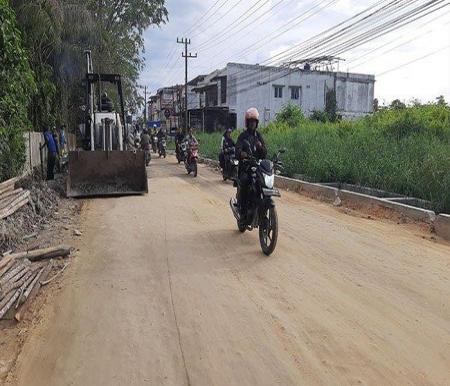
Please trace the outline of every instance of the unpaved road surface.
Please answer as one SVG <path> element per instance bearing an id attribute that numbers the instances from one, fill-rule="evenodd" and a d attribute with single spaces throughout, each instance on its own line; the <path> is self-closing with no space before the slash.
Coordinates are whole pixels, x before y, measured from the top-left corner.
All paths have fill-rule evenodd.
<path id="1" fill-rule="evenodd" d="M 267 258 L 260 253 L 256 232 L 239 234 L 227 203 L 234 189 L 220 180 L 220 176 L 201 166 L 198 179 L 185 175 L 183 168 L 170 159 L 152 161 L 149 196 L 89 200 L 82 215 L 84 224 L 79 256 L 66 274 L 64 287 L 54 304 L 49 305 L 44 319 L 27 341 L 8 382 L 22 386 L 179 385 L 230 386 L 261 385 L 450 385 L 450 246 L 425 240 L 417 229 L 347 215 L 328 205 L 286 192 L 279 201 L 280 237 L 275 254 Z"/>

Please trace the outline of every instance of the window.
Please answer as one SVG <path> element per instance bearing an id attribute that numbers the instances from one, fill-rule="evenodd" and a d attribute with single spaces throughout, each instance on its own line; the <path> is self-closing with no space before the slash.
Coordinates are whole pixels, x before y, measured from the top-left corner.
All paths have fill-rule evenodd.
<path id="1" fill-rule="evenodd" d="M 291 99 L 294 100 L 299 100 L 300 96 L 300 87 L 298 87 L 294 86 L 296 87 L 291 87 Z"/>
<path id="2" fill-rule="evenodd" d="M 274 97 L 277 98 L 282 98 L 283 96 L 283 86 L 274 86 Z"/>

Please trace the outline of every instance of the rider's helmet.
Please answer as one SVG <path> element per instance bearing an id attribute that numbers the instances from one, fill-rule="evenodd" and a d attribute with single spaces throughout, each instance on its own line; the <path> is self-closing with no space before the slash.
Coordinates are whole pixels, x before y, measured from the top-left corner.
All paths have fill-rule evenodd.
<path id="1" fill-rule="evenodd" d="M 247 127 L 249 119 L 250 120 L 254 120 L 258 122 L 259 124 L 259 113 L 257 109 L 253 107 L 247 110 L 245 114 L 245 126 Z"/>

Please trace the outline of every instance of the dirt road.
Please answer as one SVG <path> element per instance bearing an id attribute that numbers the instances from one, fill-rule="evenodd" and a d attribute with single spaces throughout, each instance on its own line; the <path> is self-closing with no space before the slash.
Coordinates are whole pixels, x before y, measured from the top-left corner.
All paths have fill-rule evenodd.
<path id="1" fill-rule="evenodd" d="M 84 235 L 80 242 L 80 254 L 66 276 L 64 287 L 54 304 L 48 306 L 47 316 L 31 335 L 23 349 L 9 383 L 26 386 L 177 385 L 231 386 L 259 385 L 450 385 L 450 246 L 423 239 L 417 230 L 398 225 L 345 215 L 334 208 L 286 191 L 279 202 L 280 235 L 277 250 L 269 259 L 260 253 L 256 231 L 240 235 L 227 205 L 234 188 L 208 169 L 201 166 L 198 179 L 186 176 L 182 167 L 170 160 L 152 160 L 149 196 L 90 200 L 83 212 Z"/>

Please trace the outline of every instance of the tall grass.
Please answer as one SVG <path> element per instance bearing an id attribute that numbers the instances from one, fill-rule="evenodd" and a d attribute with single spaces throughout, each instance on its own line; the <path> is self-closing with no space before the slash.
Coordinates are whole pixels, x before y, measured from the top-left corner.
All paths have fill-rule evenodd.
<path id="1" fill-rule="evenodd" d="M 302 174 L 317 182 L 343 182 L 367 186 L 416 197 L 431 201 L 434 209 L 438 212 L 450 212 L 450 110 L 449 106 L 428 105 L 396 110 L 387 109 L 355 122 L 342 121 L 334 123 L 304 120 L 294 128 L 285 122 L 276 122 L 261 130 L 271 153 L 282 147 L 286 147 L 287 151 L 283 156 L 287 175 Z M 208 135 L 198 135 L 202 154 L 206 156 L 216 158 L 219 150 L 221 132 Z"/>

